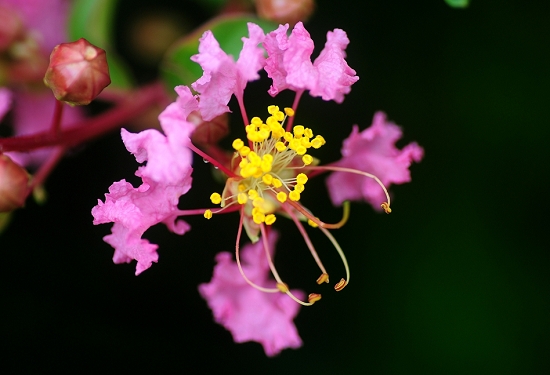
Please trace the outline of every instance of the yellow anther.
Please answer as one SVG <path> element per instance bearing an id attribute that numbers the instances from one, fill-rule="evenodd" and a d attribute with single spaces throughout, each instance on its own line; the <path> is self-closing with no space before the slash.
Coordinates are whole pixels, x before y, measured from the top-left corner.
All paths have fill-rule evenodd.
<path id="1" fill-rule="evenodd" d="M 298 126 L 294 126 L 293 131 L 295 137 L 299 138 L 303 135 L 305 130 L 304 126 L 300 125 L 296 125 Z"/>
<path id="2" fill-rule="evenodd" d="M 278 121 L 283 121 L 285 117 L 284 113 L 280 111 L 279 111 L 275 113 L 274 112 L 273 117 Z"/>
<path id="3" fill-rule="evenodd" d="M 246 203 L 248 201 L 248 197 L 246 193 L 242 192 L 240 193 L 239 193 L 237 197 L 238 203 L 242 205 Z"/>
<path id="4" fill-rule="evenodd" d="M 265 216 L 265 224 L 268 225 L 272 225 L 276 220 L 276 216 L 273 214 L 269 214 Z"/>
<path id="5" fill-rule="evenodd" d="M 258 212 L 253 215 L 253 221 L 257 224 L 262 224 L 265 220 L 265 215 L 262 213 L 261 213 Z"/>
<path id="6" fill-rule="evenodd" d="M 295 150 L 299 147 L 303 147 L 299 139 L 294 138 L 290 140 L 288 146 L 289 148 Z"/>
<path id="7" fill-rule="evenodd" d="M 247 187 L 243 183 L 239 183 L 238 187 L 238 191 L 240 192 L 244 192 L 245 191 Z"/>
<path id="8" fill-rule="evenodd" d="M 297 184 L 298 183 L 304 185 L 308 180 L 308 176 L 303 173 L 299 173 L 296 177 Z"/>
<path id="9" fill-rule="evenodd" d="M 290 200 L 295 201 L 299 201 L 300 199 L 300 193 L 298 191 L 294 190 L 288 194 Z"/>
<path id="10" fill-rule="evenodd" d="M 392 212 L 392 211 L 388 203 L 387 202 L 383 202 L 381 205 L 382 209 L 388 214 Z"/>
<path id="11" fill-rule="evenodd" d="M 305 154 L 302 158 L 303 163 L 306 165 L 310 165 L 313 161 L 313 157 L 311 155 L 307 154 Z"/>
<path id="12" fill-rule="evenodd" d="M 213 204 L 217 204 L 221 203 L 221 197 L 219 193 L 213 193 L 212 195 L 211 193 L 210 199 Z"/>
<path id="13" fill-rule="evenodd" d="M 284 112 L 285 112 L 287 116 L 291 117 L 294 116 L 295 112 L 292 108 L 286 107 L 284 108 Z"/>
<path id="14" fill-rule="evenodd" d="M 325 137 L 320 136 L 322 135 L 318 135 L 317 134 L 316 139 L 319 139 L 320 140 L 322 145 L 326 144 L 326 142 L 324 138 Z"/>
<path id="15" fill-rule="evenodd" d="M 285 131 L 280 125 L 274 129 L 272 129 L 272 138 L 278 139 L 284 136 L 285 132 Z"/>
<path id="16" fill-rule="evenodd" d="M 264 161 L 268 161 L 266 162 L 272 163 L 274 158 L 273 159 L 273 155 L 269 154 L 264 154 L 266 155 L 263 155 L 262 160 Z"/>
<path id="17" fill-rule="evenodd" d="M 258 117 L 253 117 L 251 120 L 251 125 L 259 126 L 264 122 Z"/>
<path id="18" fill-rule="evenodd" d="M 284 283 L 277 283 L 277 285 L 276 285 L 279 290 L 283 293 L 287 293 L 289 290 L 288 286 Z"/>
<path id="19" fill-rule="evenodd" d="M 244 146 L 238 150 L 239 154 L 243 157 L 246 157 L 250 152 L 251 151 L 249 147 L 248 146 Z"/>
<path id="20" fill-rule="evenodd" d="M 347 284 L 346 280 L 342 278 L 334 287 L 334 288 L 336 291 L 340 291 L 344 289 L 344 288 Z"/>
<path id="21" fill-rule="evenodd" d="M 314 293 L 310 293 L 308 297 L 308 302 L 312 304 L 320 300 L 321 298 L 321 294 Z"/>
<path id="22" fill-rule="evenodd" d="M 260 138 L 260 142 L 265 140 L 269 137 L 270 133 L 270 130 L 268 129 L 259 129 L 261 130 L 257 133 L 258 135 L 259 140 Z"/>
<path id="23" fill-rule="evenodd" d="M 287 194 L 284 192 L 280 192 L 278 193 L 277 194 L 277 200 L 281 202 L 282 203 L 284 203 L 287 199 Z"/>
<path id="24" fill-rule="evenodd" d="M 281 152 L 285 151 L 287 147 L 283 144 L 285 143 L 278 141 L 275 145 L 275 149 L 276 147 L 277 151 Z"/>
<path id="25" fill-rule="evenodd" d="M 205 209 L 204 216 L 206 219 L 211 219 L 213 214 L 212 215 L 212 211 L 210 209 L 207 209 L 206 211 Z"/>
<path id="26" fill-rule="evenodd" d="M 309 221 L 307 221 L 310 226 L 314 228 L 318 227 L 318 226 L 313 220 L 309 219 L 307 220 Z"/>
<path id="27" fill-rule="evenodd" d="M 310 143 L 309 138 L 304 136 L 305 137 L 300 138 L 300 139 L 302 146 L 307 147 L 305 148 L 310 148 L 311 146 L 311 141 Z"/>
<path id="28" fill-rule="evenodd" d="M 267 109 L 268 109 L 268 113 L 272 115 L 275 113 L 279 112 L 279 107 L 274 105 L 269 105 Z"/>
<path id="29" fill-rule="evenodd" d="M 244 145 L 243 141 L 241 139 L 237 138 L 232 143 L 232 147 L 237 151 L 241 149 Z"/>
<path id="30" fill-rule="evenodd" d="M 283 136 L 286 141 L 289 142 L 293 139 L 293 137 L 292 133 L 289 132 L 285 132 L 284 136 Z"/>
<path id="31" fill-rule="evenodd" d="M 298 183 L 294 186 L 294 190 L 298 192 L 299 193 L 303 192 L 305 188 L 306 187 L 302 184 Z"/>
<path id="32" fill-rule="evenodd" d="M 263 160 L 260 165 L 261 169 L 264 172 L 262 173 L 267 173 L 271 171 L 272 167 L 272 163 L 265 160 Z"/>
<path id="33" fill-rule="evenodd" d="M 307 150 L 307 148 L 301 145 L 299 146 L 295 149 L 295 150 L 298 155 L 302 155 L 306 154 Z"/>
<path id="34" fill-rule="evenodd" d="M 316 281 L 319 285 L 323 283 L 328 283 L 329 281 L 329 275 L 327 273 L 323 273 Z"/>
<path id="35" fill-rule="evenodd" d="M 272 183 L 272 185 L 276 188 L 280 188 L 282 186 L 282 182 L 277 178 L 273 178 Z"/>
<path id="36" fill-rule="evenodd" d="M 310 142 L 312 147 L 316 149 L 318 149 L 323 145 L 322 141 L 318 138 L 315 138 Z"/>
<path id="37" fill-rule="evenodd" d="M 262 181 L 267 185 L 271 185 L 273 180 L 273 179 L 272 175 L 268 174 L 266 174 L 262 176 Z"/>
<path id="38" fill-rule="evenodd" d="M 304 136 L 305 136 L 311 139 L 313 137 L 313 133 L 311 129 L 309 128 L 305 128 L 304 132 Z"/>
<path id="39" fill-rule="evenodd" d="M 250 199 L 254 199 L 258 197 L 258 192 L 255 190 L 249 190 L 248 193 L 248 195 Z"/>
<path id="40" fill-rule="evenodd" d="M 256 131 L 256 126 L 253 124 L 248 124 L 250 125 L 246 125 L 245 128 L 246 133 L 248 134 L 248 133 Z"/>

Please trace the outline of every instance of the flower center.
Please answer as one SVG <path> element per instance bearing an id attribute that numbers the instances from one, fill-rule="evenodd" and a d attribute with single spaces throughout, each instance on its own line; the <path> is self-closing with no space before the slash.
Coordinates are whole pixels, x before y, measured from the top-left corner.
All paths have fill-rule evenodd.
<path id="1" fill-rule="evenodd" d="M 296 202 L 300 200 L 300 195 L 304 190 L 308 177 L 303 173 L 296 173 L 299 168 L 312 164 L 315 159 L 307 153 L 308 149 L 313 148 L 317 149 L 325 144 L 325 140 L 321 135 L 314 136 L 312 130 L 301 125 L 294 126 L 291 133 L 282 127 L 287 116 L 294 116 L 294 111 L 290 108 L 285 108 L 283 113 L 278 106 L 270 105 L 268 109 L 269 116 L 264 123 L 259 117 L 252 118 L 251 123 L 246 126 L 248 145 L 238 138 L 233 141 L 232 146 L 235 152 L 232 162 L 232 167 L 238 177 L 228 179 L 223 194 L 213 193 L 210 198 L 213 204 L 219 204 L 223 207 L 236 203 L 246 205 L 245 210 L 248 215 L 252 217 L 254 223 L 272 225 L 276 219 L 274 213 L 280 204 L 290 200 Z M 211 212 L 206 212 L 205 217 L 211 216 Z"/>

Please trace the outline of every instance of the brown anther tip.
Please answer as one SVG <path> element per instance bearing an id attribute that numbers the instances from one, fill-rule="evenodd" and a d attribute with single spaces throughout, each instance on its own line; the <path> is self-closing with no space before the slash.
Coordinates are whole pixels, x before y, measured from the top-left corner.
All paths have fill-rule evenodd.
<path id="1" fill-rule="evenodd" d="M 323 282 L 328 283 L 329 281 L 329 275 L 327 273 L 323 273 L 316 281 L 319 285 L 323 283 Z"/>
<path id="2" fill-rule="evenodd" d="M 284 283 L 277 283 L 277 285 L 276 285 L 279 290 L 283 293 L 287 293 L 289 290 L 288 286 Z"/>
<path id="3" fill-rule="evenodd" d="M 321 294 L 314 293 L 310 293 L 308 297 L 308 302 L 312 304 L 320 300 L 321 298 Z"/>
<path id="4" fill-rule="evenodd" d="M 392 211 L 388 203 L 387 202 L 383 202 L 381 205 L 382 209 L 388 214 L 392 212 Z"/>
<path id="5" fill-rule="evenodd" d="M 347 282 L 343 277 L 334 287 L 334 288 L 336 291 L 340 291 L 344 289 L 344 288 L 347 284 Z"/>

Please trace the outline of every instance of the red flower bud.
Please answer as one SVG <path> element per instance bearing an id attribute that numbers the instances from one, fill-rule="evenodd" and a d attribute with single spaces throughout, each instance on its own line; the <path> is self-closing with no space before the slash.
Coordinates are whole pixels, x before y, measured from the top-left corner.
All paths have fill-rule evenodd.
<path id="1" fill-rule="evenodd" d="M 0 212 L 8 212 L 23 206 L 28 193 L 29 175 L 24 168 L 15 163 L 6 155 L 0 155 Z"/>
<path id="2" fill-rule="evenodd" d="M 50 56 L 50 63 L 45 75 L 44 80 L 45 84 L 52 89 L 55 96 L 58 100 L 66 102 L 73 105 L 84 105 L 88 104 L 99 95 L 99 94 L 110 82 L 109 71 L 105 51 L 91 44 L 82 38 L 77 41 L 70 43 L 63 43 L 55 47 Z"/>
<path id="3" fill-rule="evenodd" d="M 314 10 L 315 6 L 314 0 L 256 0 L 256 8 L 258 15 L 262 18 L 281 24 L 289 23 L 292 28 L 298 21 L 303 21 L 307 20 Z"/>

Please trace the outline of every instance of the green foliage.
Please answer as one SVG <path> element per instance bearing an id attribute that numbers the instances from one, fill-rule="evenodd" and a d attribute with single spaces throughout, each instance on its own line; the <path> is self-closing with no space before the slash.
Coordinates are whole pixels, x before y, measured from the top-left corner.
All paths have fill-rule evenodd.
<path id="1" fill-rule="evenodd" d="M 469 4 L 469 0 L 445 0 L 448 5 L 455 8 L 466 8 Z"/>
<path id="2" fill-rule="evenodd" d="M 259 25 L 266 33 L 274 30 L 277 26 L 276 24 L 258 19 L 253 16 L 241 16 L 224 17 L 218 18 L 206 24 L 189 35 L 175 43 L 167 53 L 161 67 L 162 77 L 167 86 L 172 88 L 178 85 L 187 85 L 192 83 L 202 76 L 202 69 L 198 64 L 190 60 L 190 57 L 198 53 L 199 37 L 207 30 L 211 30 L 225 52 L 237 59 L 242 48 L 242 38 L 248 35 L 247 22 L 253 22 Z"/>
<path id="3" fill-rule="evenodd" d="M 129 74 L 125 65 L 115 52 L 112 40 L 113 22 L 116 10 L 117 0 L 76 0 L 73 2 L 69 21 L 69 36 L 71 40 L 76 40 L 81 38 L 85 38 L 91 43 L 107 51 L 107 57 L 111 79 L 111 87 L 120 88 L 130 88 L 132 84 Z"/>

